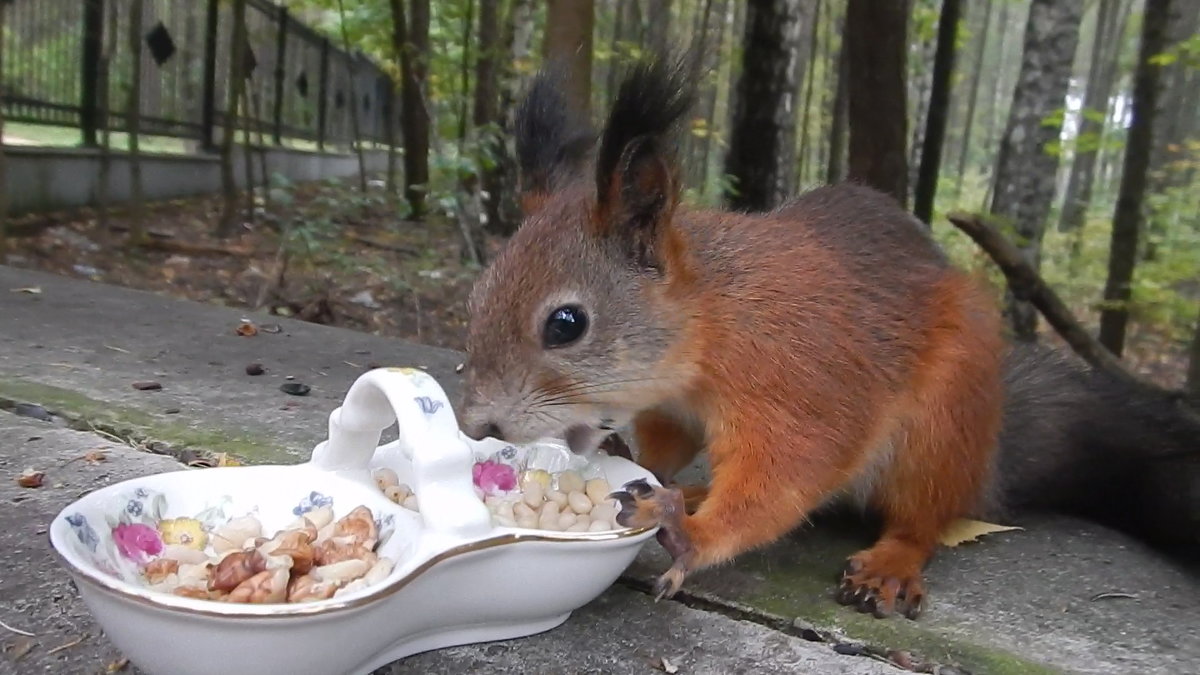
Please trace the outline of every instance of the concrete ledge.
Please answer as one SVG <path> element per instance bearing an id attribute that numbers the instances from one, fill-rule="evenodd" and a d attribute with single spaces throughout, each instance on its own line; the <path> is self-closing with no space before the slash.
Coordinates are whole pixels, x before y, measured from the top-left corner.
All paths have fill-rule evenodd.
<path id="1" fill-rule="evenodd" d="M 11 212 L 16 215 L 95 205 L 99 192 L 100 151 L 94 149 L 44 148 L 9 146 L 4 148 L 8 166 L 8 186 Z M 162 200 L 216 193 L 222 189 L 219 157 L 212 155 L 183 155 L 159 153 L 141 153 L 143 192 L 146 200 Z M 357 155 L 351 154 L 317 153 L 285 148 L 269 147 L 266 151 L 268 174 L 278 173 L 293 181 L 306 181 L 355 175 L 358 171 Z M 131 197 L 130 161 L 127 153 L 115 152 L 111 154 L 111 171 L 108 182 L 108 198 L 111 204 L 127 202 Z M 368 171 L 386 170 L 387 151 L 369 149 L 364 154 Z M 245 186 L 245 164 L 241 148 L 235 150 L 234 172 L 238 187 Z M 256 177 L 261 167 L 256 154 L 253 167 Z"/>
<path id="2" fill-rule="evenodd" d="M 678 600 L 652 603 L 640 592 L 671 564 L 659 545 L 648 544 L 621 583 L 563 627 L 537 638 L 447 650 L 398 663 L 393 672 L 651 672 L 652 658 L 680 659 L 681 673 L 770 672 L 874 672 L 880 664 L 864 656 L 846 663 L 811 662 L 796 640 L 810 628 L 882 651 L 907 650 L 926 663 L 973 673 L 1194 673 L 1200 660 L 1200 581 L 1196 574 L 1116 532 L 1070 518 L 1042 518 L 1020 522 L 1026 530 L 993 535 L 980 542 L 940 551 L 926 573 L 931 603 L 921 620 L 878 620 L 839 606 L 831 599 L 835 576 L 847 554 L 870 544 L 870 533 L 846 524 L 824 522 L 730 564 L 691 576 Z M 40 403 L 85 430 L 91 425 L 136 441 L 159 440 L 177 450 L 191 448 L 227 451 L 253 462 L 296 462 L 326 435 L 327 418 L 355 377 L 372 364 L 425 366 L 455 398 L 461 387 L 457 353 L 349 331 L 265 316 L 251 318 L 280 325 L 282 331 L 244 339 L 233 332 L 244 312 L 0 266 L 0 421 L 15 403 Z M 25 576 L 0 584 L 0 621 L 27 612 L 42 589 L 33 564 Z M 43 446 L 25 444 L 23 434 L 49 436 L 23 428 L 0 439 L 0 465 L 15 473 L 44 455 L 56 466 L 60 459 Z M 289 374 L 314 387 L 308 397 L 289 397 L 277 388 Z M 46 506 L 18 514 L 14 532 L 49 513 Z M 78 613 L 75 596 L 59 586 L 55 603 Z M 163 383 L 162 391 L 136 391 L 129 384 L 149 378 Z M 253 378 L 243 372 L 247 362 L 263 362 L 269 372 Z M 92 487 L 124 478 L 116 471 L 92 476 Z M 77 432 L 73 444 L 101 442 L 100 435 Z M 162 458 L 146 456 L 145 471 L 160 470 Z M 7 500 L 15 483 L 5 475 L 0 492 Z M 833 653 L 830 644 L 809 644 L 825 657 Z M 38 286 L 40 294 L 12 293 L 9 289 Z M 69 483 L 60 501 L 85 488 Z M 768 658 L 777 651 L 797 665 Z M 100 655 L 103 641 L 90 642 Z"/>

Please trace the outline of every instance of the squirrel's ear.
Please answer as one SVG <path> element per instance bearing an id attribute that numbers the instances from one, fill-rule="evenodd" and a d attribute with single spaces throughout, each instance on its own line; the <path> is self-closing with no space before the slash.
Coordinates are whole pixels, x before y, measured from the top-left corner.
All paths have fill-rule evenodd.
<path id="1" fill-rule="evenodd" d="M 663 225 L 670 220 L 677 202 L 678 193 L 676 168 L 670 156 L 663 152 L 661 139 L 651 136 L 640 136 L 630 141 L 622 152 L 607 185 L 599 186 L 599 218 L 600 232 L 624 238 L 629 252 L 641 266 L 658 268 L 663 262 L 659 244 L 663 232 Z"/>
<path id="2" fill-rule="evenodd" d="M 674 127 L 691 107 L 692 94 L 683 60 L 671 62 L 663 57 L 637 63 L 621 83 L 606 124 L 596 161 L 597 202 L 597 225 L 602 235 L 614 235 L 625 239 L 630 251 L 641 265 L 660 268 L 665 262 L 664 236 L 678 200 L 679 187 L 673 140 Z"/>
<path id="3" fill-rule="evenodd" d="M 520 174 L 520 195 L 523 209 L 527 214 L 537 209 L 547 196 L 567 182 L 581 175 L 587 156 L 595 141 L 595 134 L 579 113 L 568 102 L 563 92 L 564 66 L 556 61 L 550 63 L 534 77 L 514 115 L 514 135 Z"/>

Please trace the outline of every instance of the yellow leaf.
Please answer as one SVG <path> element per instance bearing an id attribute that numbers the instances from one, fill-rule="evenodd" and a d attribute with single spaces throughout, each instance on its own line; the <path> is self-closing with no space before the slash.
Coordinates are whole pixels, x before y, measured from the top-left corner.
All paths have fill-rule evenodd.
<path id="1" fill-rule="evenodd" d="M 1020 527 L 997 525 L 981 521 L 966 519 L 958 519 L 951 523 L 943 532 L 939 539 L 941 544 L 948 547 L 955 547 L 963 543 L 977 541 L 979 537 L 999 532 L 1018 530 L 1024 530 Z"/>
<path id="2" fill-rule="evenodd" d="M 229 456 L 225 453 L 219 453 L 216 455 L 217 459 L 216 467 L 225 467 L 242 466 L 241 462 Z"/>

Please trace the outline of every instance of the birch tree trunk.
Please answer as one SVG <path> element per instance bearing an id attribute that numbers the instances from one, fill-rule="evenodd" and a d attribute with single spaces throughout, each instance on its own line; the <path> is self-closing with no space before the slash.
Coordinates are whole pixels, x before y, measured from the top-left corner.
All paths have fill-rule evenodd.
<path id="1" fill-rule="evenodd" d="M 1001 141 L 993 192 L 991 211 L 1014 228 L 1018 246 L 1032 267 L 1038 270 L 1040 259 L 1040 245 L 1054 196 L 1058 158 L 1046 151 L 1047 145 L 1058 140 L 1062 122 L 1048 123 L 1046 118 L 1062 108 L 1066 97 L 1082 14 L 1083 0 L 1032 0 L 1026 27 L 1020 72 L 1013 96 L 1005 133 Z M 1036 341 L 1037 313 L 1033 306 L 1012 296 L 1011 291 L 1007 296 L 1006 311 L 1016 340 Z"/>
<path id="2" fill-rule="evenodd" d="M 533 30 L 533 0 L 511 0 L 505 22 L 502 50 L 506 55 L 497 74 L 499 95 L 499 111 L 496 122 L 501 122 L 499 115 L 503 115 L 503 125 L 511 132 L 512 116 L 522 86 L 523 74 L 529 70 Z M 493 150 L 497 152 L 494 169 L 484 173 L 485 189 L 489 192 L 488 231 L 494 235 L 506 237 L 515 232 L 521 221 L 521 215 L 516 196 L 518 172 L 512 135 L 506 132 L 498 138 Z"/>

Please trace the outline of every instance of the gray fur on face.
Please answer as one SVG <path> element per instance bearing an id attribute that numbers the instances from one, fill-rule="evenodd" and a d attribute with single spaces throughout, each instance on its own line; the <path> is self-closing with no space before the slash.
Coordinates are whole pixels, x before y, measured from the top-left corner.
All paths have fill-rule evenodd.
<path id="1" fill-rule="evenodd" d="M 581 426 L 594 429 L 629 423 L 634 414 L 661 396 L 655 373 L 674 332 L 659 319 L 665 313 L 655 308 L 661 280 L 630 263 L 623 248 L 615 240 L 595 234 L 588 219 L 593 210 L 591 197 L 582 189 L 560 193 L 528 219 L 480 279 L 471 293 L 465 396 L 460 415 L 465 432 L 476 436 L 493 424 L 507 441 L 527 442 L 546 437 L 562 438 L 570 427 Z M 554 310 L 565 305 L 579 305 L 587 315 L 588 327 L 580 341 L 563 347 L 546 349 L 541 341 L 545 322 Z"/>

